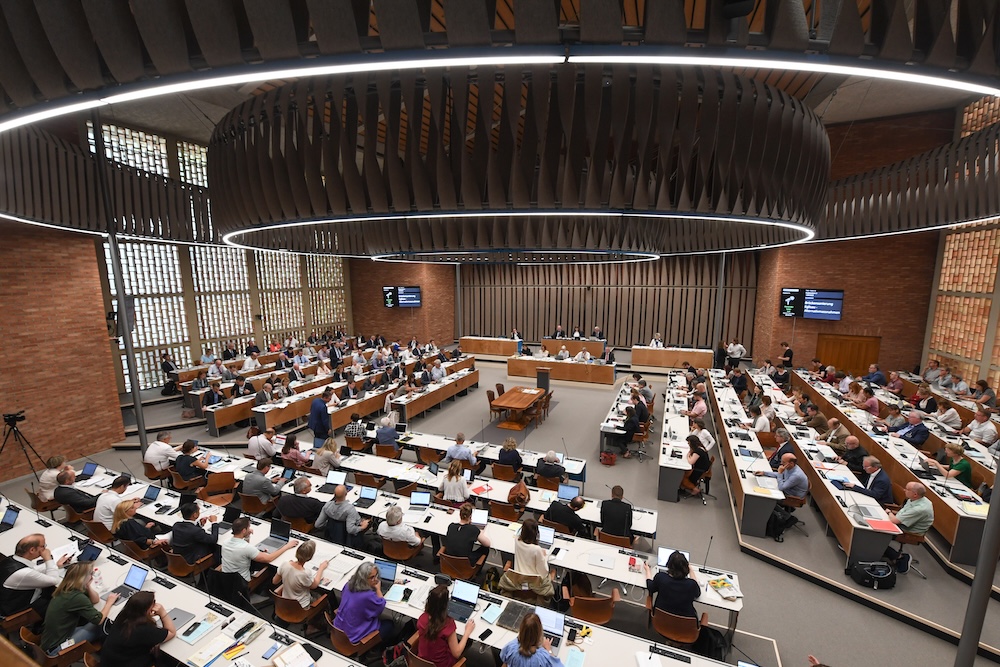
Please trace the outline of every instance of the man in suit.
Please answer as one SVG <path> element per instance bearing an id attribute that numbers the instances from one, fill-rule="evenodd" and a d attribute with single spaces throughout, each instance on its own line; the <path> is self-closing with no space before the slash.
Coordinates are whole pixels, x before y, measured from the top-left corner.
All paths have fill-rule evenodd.
<path id="1" fill-rule="evenodd" d="M 930 433 L 927 427 L 922 423 L 922 414 L 918 411 L 914 409 L 907 414 L 907 423 L 903 425 L 889 428 L 888 432 L 893 434 L 919 449 L 926 442 L 929 437 Z"/>
<path id="2" fill-rule="evenodd" d="M 221 383 L 217 381 L 213 381 L 210 386 L 210 390 L 204 394 L 202 401 L 204 407 L 209 407 L 222 403 L 225 399 L 225 397 L 221 390 Z"/>
<path id="3" fill-rule="evenodd" d="M 293 364 L 291 360 L 289 360 L 285 353 L 281 352 L 279 356 L 275 363 L 275 369 L 278 370 L 288 369 L 292 367 Z"/>
<path id="4" fill-rule="evenodd" d="M 623 488 L 619 485 L 615 485 L 611 490 L 611 498 L 602 502 L 600 507 L 601 525 L 600 530 L 606 534 L 624 537 L 634 540 L 632 532 L 632 506 L 623 500 Z"/>
<path id="5" fill-rule="evenodd" d="M 630 395 L 629 401 L 635 410 L 636 412 L 636 416 L 641 424 L 646 423 L 649 419 L 649 411 L 647 405 L 638 392 L 635 392 Z"/>
<path id="6" fill-rule="evenodd" d="M 300 368 L 300 364 L 296 362 L 292 366 L 291 370 L 288 371 L 288 377 L 291 382 L 302 381 L 305 379 L 305 375 Z"/>
<path id="7" fill-rule="evenodd" d="M 852 483 L 846 483 L 843 487 L 871 497 L 877 500 L 880 504 L 885 505 L 894 503 L 891 481 L 888 475 L 882 468 L 880 461 L 875 456 L 866 456 L 863 460 L 864 470 L 869 477 L 863 486 Z"/>
<path id="8" fill-rule="evenodd" d="M 557 325 L 556 329 L 551 338 L 558 339 L 565 338 L 566 334 L 561 325 Z"/>
<path id="9" fill-rule="evenodd" d="M 602 331 L 600 326 L 595 326 L 592 331 L 591 337 L 598 340 L 606 340 L 606 336 Z"/>
<path id="10" fill-rule="evenodd" d="M 460 346 L 458 346 L 451 352 L 451 360 L 459 360 L 463 354 Z"/>
<path id="11" fill-rule="evenodd" d="M 269 383 L 265 383 L 263 386 L 261 391 L 257 393 L 254 402 L 255 406 L 260 406 L 275 402 L 272 394 L 273 390 L 273 386 Z"/>
<path id="12" fill-rule="evenodd" d="M 267 474 L 270 470 L 272 462 L 270 458 L 266 457 L 256 462 L 256 469 L 244 478 L 242 492 L 247 495 L 254 495 L 263 503 L 268 503 L 281 493 L 280 489 L 288 480 L 278 476 L 268 479 Z"/>
<path id="13" fill-rule="evenodd" d="M 321 396 L 313 399 L 310 408 L 310 412 L 307 424 L 308 428 L 313 431 L 315 448 L 321 447 L 329 436 L 331 431 L 331 420 L 327 405 L 333 395 L 333 388 L 329 386 L 324 389 Z"/>
<path id="14" fill-rule="evenodd" d="M 176 364 L 168 352 L 163 352 L 161 355 L 161 369 L 165 375 L 169 377 L 172 373 L 176 373 L 178 369 Z"/>
<path id="15" fill-rule="evenodd" d="M 253 338 L 250 338 L 245 349 L 245 356 L 248 357 L 253 353 L 260 354 L 260 348 L 256 344 Z"/>
<path id="16" fill-rule="evenodd" d="M 172 551 L 184 557 L 188 563 L 192 564 L 207 555 L 213 553 L 217 545 L 217 537 L 204 529 L 205 523 L 218 521 L 218 516 L 213 516 L 205 518 L 200 518 L 200 512 L 197 503 L 185 503 L 179 508 L 183 520 L 175 523 L 172 528 L 169 539 Z"/>
<path id="17" fill-rule="evenodd" d="M 322 501 L 308 496 L 312 488 L 311 480 L 307 477 L 299 477 L 294 480 L 293 485 L 294 494 L 283 493 L 277 501 L 275 516 L 286 521 L 295 518 L 302 519 L 310 524 L 314 524 L 324 506 Z"/>
<path id="18" fill-rule="evenodd" d="M 64 505 L 68 505 L 74 509 L 77 513 L 82 513 L 96 506 L 97 497 L 86 493 L 73 487 L 76 477 L 76 473 L 74 469 L 70 468 L 60 472 L 57 477 L 57 481 L 58 485 L 53 493 L 54 500 Z"/>
<path id="19" fill-rule="evenodd" d="M 235 384 L 232 390 L 232 397 L 237 398 L 253 394 L 254 394 L 255 390 L 251 382 L 247 382 L 242 376 L 237 376 L 235 379 Z"/>
<path id="20" fill-rule="evenodd" d="M 553 501 L 543 515 L 547 520 L 564 525 L 569 528 L 572 534 L 576 536 L 584 536 L 588 533 L 583 520 L 579 517 L 578 513 L 584 506 L 584 499 L 578 495 L 567 504 L 558 500 Z"/>
<path id="21" fill-rule="evenodd" d="M 343 389 L 340 395 L 341 400 L 344 400 L 357 398 L 360 392 L 353 377 L 348 382 L 347 386 Z"/>
<path id="22" fill-rule="evenodd" d="M 233 343 L 228 343 L 226 348 L 223 352 L 222 360 L 226 361 L 234 360 L 237 358 L 238 354 Z"/>

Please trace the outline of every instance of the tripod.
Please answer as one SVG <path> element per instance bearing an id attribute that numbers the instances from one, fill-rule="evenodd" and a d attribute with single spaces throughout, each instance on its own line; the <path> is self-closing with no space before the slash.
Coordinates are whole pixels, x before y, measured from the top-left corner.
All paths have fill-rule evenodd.
<path id="1" fill-rule="evenodd" d="M 38 475 L 28 453 L 28 448 L 36 456 L 44 468 L 45 463 L 43 459 L 19 429 L 17 425 L 17 415 L 4 415 L 5 424 L 3 441 L 0 445 L 0 457 L 1 457 L 9 439 L 13 436 L 14 441 L 20 446 L 28 464 L 36 480 L 39 481 Z"/>

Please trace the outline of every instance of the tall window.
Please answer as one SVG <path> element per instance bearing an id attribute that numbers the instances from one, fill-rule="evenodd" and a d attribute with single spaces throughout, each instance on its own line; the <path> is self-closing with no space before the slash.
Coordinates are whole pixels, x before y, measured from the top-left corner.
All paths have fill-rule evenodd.
<path id="1" fill-rule="evenodd" d="M 311 255 L 306 257 L 312 329 L 321 333 L 327 329 L 338 330 L 345 330 L 347 321 L 346 300 L 343 272 L 343 262 L 341 258 L 321 255 Z"/>
<path id="2" fill-rule="evenodd" d="M 108 160 L 134 167 L 152 173 L 168 177 L 167 139 L 157 135 L 129 128 L 106 124 L 102 124 L 106 156 Z M 93 125 L 89 120 L 87 124 L 89 146 L 92 152 L 96 151 L 96 142 Z"/>
<path id="3" fill-rule="evenodd" d="M 233 248 L 209 246 L 189 246 L 200 339 L 202 347 L 211 347 L 219 357 L 228 342 L 234 342 L 236 349 L 243 349 L 247 339 L 253 335 L 250 296 L 248 290 L 247 267 L 245 251 Z"/>
<path id="4" fill-rule="evenodd" d="M 301 286 L 302 280 L 299 256 L 291 253 L 269 252 L 255 251 L 255 258 L 259 289 L 260 311 L 265 339 L 266 343 L 277 338 L 283 340 L 288 333 L 294 333 L 301 341 L 305 336 L 303 303 Z"/>

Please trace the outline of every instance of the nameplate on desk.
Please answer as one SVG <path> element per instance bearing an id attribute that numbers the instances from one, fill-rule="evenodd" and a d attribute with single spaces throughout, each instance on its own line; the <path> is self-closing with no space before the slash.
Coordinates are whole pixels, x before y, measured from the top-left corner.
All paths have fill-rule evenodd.
<path id="1" fill-rule="evenodd" d="M 619 553 L 626 556 L 633 557 L 643 560 L 647 560 L 646 557 L 636 552 L 623 549 L 619 549 Z"/>
<path id="2" fill-rule="evenodd" d="M 564 541 L 569 542 L 575 542 L 574 538 L 573 538 L 559 534 L 555 534 L 555 539 Z"/>
<path id="3" fill-rule="evenodd" d="M 659 647 L 655 645 L 650 645 L 649 651 L 651 654 L 664 656 L 676 660 L 686 663 L 691 663 L 691 658 L 686 655 L 678 653 L 668 649 Z"/>
<path id="4" fill-rule="evenodd" d="M 509 523 L 508 522 L 501 520 L 493 518 L 489 518 L 487 523 L 492 523 L 505 526 Z"/>
<path id="5" fill-rule="evenodd" d="M 122 565 L 126 564 L 126 561 L 115 554 L 109 553 L 107 557 L 110 561 L 117 564 Z"/>
<path id="6" fill-rule="evenodd" d="M 429 576 L 423 573 L 411 570 L 403 570 L 403 574 L 423 581 L 427 581 Z"/>

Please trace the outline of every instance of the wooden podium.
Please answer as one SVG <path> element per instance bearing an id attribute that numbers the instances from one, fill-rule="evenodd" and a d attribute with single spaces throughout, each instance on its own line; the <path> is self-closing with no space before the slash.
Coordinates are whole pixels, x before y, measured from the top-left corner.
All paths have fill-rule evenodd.
<path id="1" fill-rule="evenodd" d="M 536 387 L 547 392 L 549 391 L 550 383 L 550 377 L 551 367 L 546 367 L 540 366 L 536 368 Z"/>

